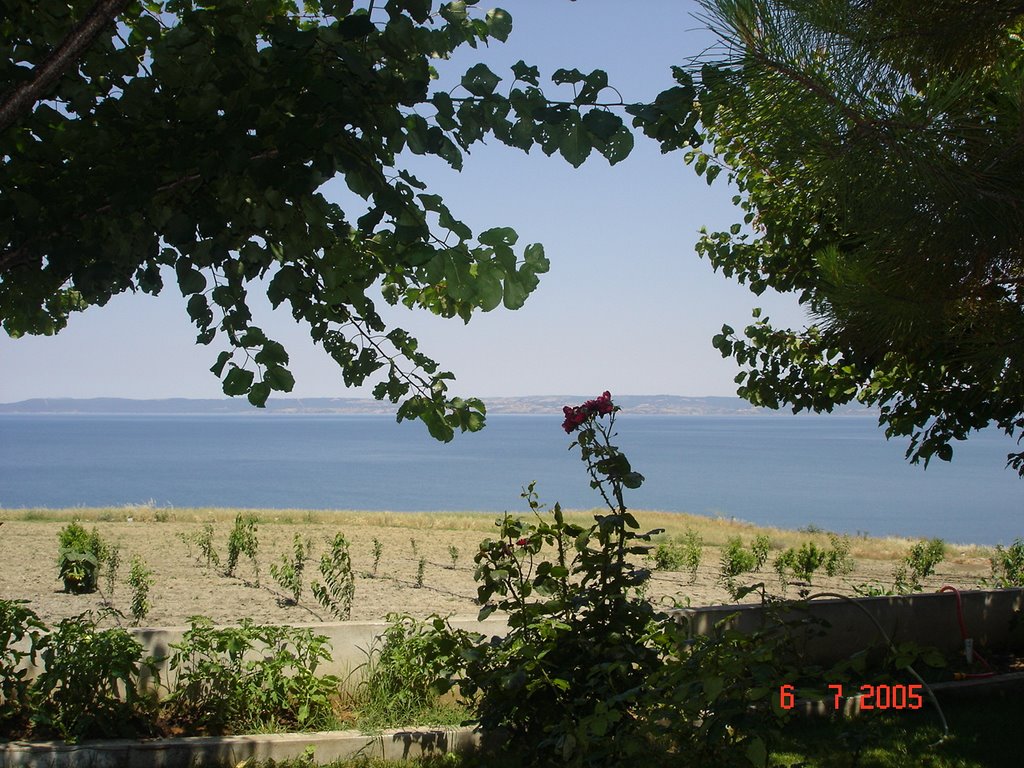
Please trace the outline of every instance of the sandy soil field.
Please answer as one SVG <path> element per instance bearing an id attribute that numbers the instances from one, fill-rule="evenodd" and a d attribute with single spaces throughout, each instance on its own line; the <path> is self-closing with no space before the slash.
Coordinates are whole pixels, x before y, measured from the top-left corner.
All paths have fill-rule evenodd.
<path id="1" fill-rule="evenodd" d="M 477 612 L 473 557 L 484 537 L 495 535 L 494 515 L 258 511 L 258 576 L 251 562 L 243 558 L 233 578 L 201 561 L 197 546 L 184 540 L 212 521 L 216 550 L 224 560 L 234 510 L 172 510 L 119 508 L 115 510 L 0 511 L 0 599 L 25 599 L 47 624 L 90 610 L 101 611 L 106 600 L 127 617 L 131 593 L 126 581 L 132 556 L 140 556 L 155 576 L 150 595 L 152 609 L 143 624 L 150 626 L 186 625 L 189 616 L 203 615 L 225 625 L 249 618 L 258 623 L 316 622 L 333 620 L 316 602 L 308 585 L 318 575 L 318 561 L 338 531 L 348 537 L 356 585 L 351 620 L 381 619 L 390 614 L 475 616 Z M 828 543 L 824 536 L 755 528 L 738 523 L 653 513 L 636 513 L 645 528 L 666 525 L 670 535 L 693 525 L 707 542 L 696 580 L 691 583 L 689 573 L 655 571 L 648 597 L 659 604 L 710 605 L 729 601 L 718 577 L 719 549 L 729 535 L 741 535 L 748 544 L 757 532 L 768 532 L 773 542 L 772 559 L 783 547 L 811 538 Z M 121 562 L 113 594 L 74 595 L 65 593 L 57 573 L 58 533 L 64 524 L 77 516 L 88 530 L 94 527 L 106 542 L 120 546 Z M 853 538 L 854 572 L 840 578 L 817 578 L 813 589 L 852 593 L 855 585 L 873 581 L 891 584 L 892 569 L 911 541 Z M 926 590 L 949 584 L 965 589 L 973 587 L 990 572 L 985 549 L 952 545 Z M 304 591 L 299 605 L 286 605 L 283 590 L 272 580 L 269 567 L 289 551 L 296 533 L 313 542 L 312 558 L 307 565 Z M 747 580 L 764 580 L 774 592 L 782 593 L 777 577 L 769 568 Z M 384 547 L 377 572 L 373 574 L 374 539 Z M 106 616 L 102 624 L 129 623 L 129 619 Z M 422 587 L 416 584 L 420 560 L 424 561 Z M 453 565 L 451 548 L 458 551 Z"/>

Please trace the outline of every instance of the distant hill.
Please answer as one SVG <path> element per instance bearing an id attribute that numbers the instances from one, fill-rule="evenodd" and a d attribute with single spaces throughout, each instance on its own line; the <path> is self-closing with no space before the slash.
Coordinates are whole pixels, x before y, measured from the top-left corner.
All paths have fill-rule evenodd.
<path id="1" fill-rule="evenodd" d="M 193 399 L 181 398 L 159 399 L 94 398 L 87 399 L 61 398 L 25 400 L 13 403 L 0 403 L 0 414 L 197 415 L 312 414 L 383 415 L 395 414 L 395 406 L 368 398 L 277 398 L 269 400 L 265 409 L 254 409 L 245 399 Z M 754 407 L 739 397 L 688 397 L 664 395 L 623 395 L 614 397 L 615 403 L 631 414 L 696 416 L 707 415 L 755 415 L 788 414 L 789 410 L 775 411 Z M 489 414 L 558 414 L 564 405 L 582 403 L 588 397 L 577 395 L 484 398 Z M 854 405 L 835 409 L 837 413 L 848 415 L 875 415 L 877 411 Z"/>

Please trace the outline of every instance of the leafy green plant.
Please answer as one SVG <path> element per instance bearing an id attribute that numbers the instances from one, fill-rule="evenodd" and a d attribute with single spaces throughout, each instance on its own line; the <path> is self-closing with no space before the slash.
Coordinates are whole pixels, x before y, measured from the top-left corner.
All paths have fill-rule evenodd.
<path id="1" fill-rule="evenodd" d="M 459 549 L 454 545 L 449 545 L 448 552 L 451 563 L 450 569 L 455 569 L 460 555 Z"/>
<path id="2" fill-rule="evenodd" d="M 766 564 L 771 547 L 771 540 L 766 534 L 758 534 L 754 539 L 751 545 L 751 551 L 754 556 L 755 566 L 753 570 L 758 571 Z"/>
<path id="3" fill-rule="evenodd" d="M 422 588 L 424 583 L 426 560 L 425 558 L 420 558 L 417 565 L 417 569 L 415 581 L 415 588 Z"/>
<path id="4" fill-rule="evenodd" d="M 104 546 L 102 557 L 102 573 L 106 588 L 106 599 L 112 600 L 115 590 L 117 580 L 117 576 L 121 563 L 121 557 L 120 546 L 116 544 L 108 544 Z"/>
<path id="5" fill-rule="evenodd" d="M 579 448 L 593 486 L 609 508 L 586 527 L 566 521 L 559 504 L 549 510 L 539 502 L 533 483 L 523 493 L 533 515 L 528 520 L 505 515 L 498 523 L 499 537 L 483 541 L 475 558 L 482 619 L 497 609 L 506 612 L 510 632 L 494 640 L 448 629 L 441 633 L 451 639 L 453 658 L 465 664 L 458 679 L 463 694 L 474 698 L 478 722 L 485 728 L 506 728 L 526 764 L 614 764 L 643 755 L 646 747 L 637 705 L 648 678 L 663 660 L 651 642 L 658 633 L 654 607 L 638 596 L 651 574 L 633 563 L 632 556 L 648 554 L 651 535 L 661 532 L 636 533 L 638 522 L 625 508 L 623 490 L 639 487 L 643 480 L 612 441 L 616 409 L 608 393 L 574 408 L 564 408 L 566 433 L 578 432 L 572 446 Z"/>
<path id="6" fill-rule="evenodd" d="M 656 568 L 667 571 L 683 571 L 685 560 L 681 546 L 672 541 L 659 541 L 656 545 L 652 553 L 651 558 Z"/>
<path id="7" fill-rule="evenodd" d="M 314 596 L 319 604 L 339 620 L 345 621 L 350 618 L 355 591 L 354 575 L 352 569 L 348 542 L 342 533 L 338 533 L 331 544 L 330 551 L 321 557 L 319 569 L 324 582 L 313 582 L 311 586 Z"/>
<path id="8" fill-rule="evenodd" d="M 739 576 L 758 570 L 764 563 L 762 556 L 761 547 L 763 543 L 760 539 L 755 540 L 759 547 L 758 551 L 745 548 L 739 535 L 729 538 L 721 553 L 719 571 L 721 581 L 736 600 L 738 595 L 737 580 Z"/>
<path id="9" fill-rule="evenodd" d="M 674 541 L 659 541 L 651 557 L 657 569 L 672 571 L 689 571 L 691 583 L 695 581 L 703 553 L 704 542 L 701 536 L 694 530 L 687 528 L 685 532 Z"/>
<path id="10" fill-rule="evenodd" d="M 893 570 L 894 590 L 898 593 L 902 594 L 921 591 L 923 580 L 934 573 L 935 567 L 945 558 L 945 542 L 939 538 L 934 538 L 929 540 L 923 540 L 914 544 L 902 562 Z"/>
<path id="11" fill-rule="evenodd" d="M 780 582 L 785 583 L 789 575 L 809 584 L 813 582 L 814 573 L 826 563 L 827 557 L 827 551 L 811 541 L 803 543 L 799 548 L 792 547 L 787 549 L 778 556 L 774 562 L 774 568 L 779 576 Z"/>
<path id="12" fill-rule="evenodd" d="M 333 704 L 339 682 L 335 676 L 318 676 L 318 665 L 330 658 L 330 646 L 326 637 L 314 634 L 309 628 L 257 625 L 246 619 L 239 627 L 214 628 L 210 619 L 194 616 L 180 643 L 172 645 L 168 665 L 176 680 L 167 702 L 168 716 L 172 722 L 202 729 L 210 733 L 239 732 L 248 730 L 321 729 L 333 725 Z"/>
<path id="13" fill-rule="evenodd" d="M 192 556 L 191 546 L 195 545 L 200 552 L 196 559 L 200 562 L 204 561 L 207 569 L 220 566 L 220 559 L 214 547 L 214 526 L 212 522 L 206 522 L 200 530 L 189 533 L 180 533 L 179 538 L 189 547 L 189 556 Z"/>
<path id="14" fill-rule="evenodd" d="M 996 546 L 994 555 L 990 559 L 993 585 L 1000 588 L 1024 586 L 1024 540 L 1017 538 L 1010 547 L 1005 548 L 1001 545 Z"/>
<path id="15" fill-rule="evenodd" d="M 681 627 L 665 624 L 665 650 L 671 652 L 670 659 L 651 672 L 642 700 L 650 749 L 658 748 L 663 754 L 686 755 L 685 765 L 704 766 L 765 766 L 772 743 L 779 735 L 788 713 L 781 708 L 778 692 L 781 685 L 797 681 L 800 661 L 793 655 L 792 629 L 800 622 L 768 621 L 765 629 L 750 633 L 739 632 L 722 623 L 712 633 L 691 638 Z"/>
<path id="16" fill-rule="evenodd" d="M 303 587 L 303 574 L 312 549 L 312 542 L 308 539 L 304 540 L 297 532 L 293 538 L 292 556 L 282 555 L 280 565 L 271 564 L 270 571 L 272 578 L 291 596 L 287 599 L 291 605 L 297 605 L 300 600 Z"/>
<path id="17" fill-rule="evenodd" d="M 378 568 L 383 552 L 383 545 L 378 538 L 374 537 L 372 541 L 372 548 L 373 564 L 372 577 L 376 577 L 378 573 Z"/>
<path id="18" fill-rule="evenodd" d="M 124 628 L 98 630 L 93 619 L 83 616 L 61 620 L 41 652 L 42 669 L 32 685 L 34 704 L 32 719 L 35 728 L 52 732 L 68 742 L 89 738 L 134 736 L 148 732 L 154 719 L 155 700 L 139 692 L 139 678 L 144 665 L 155 678 L 156 672 L 151 659 L 143 660 L 143 648 Z"/>
<path id="19" fill-rule="evenodd" d="M 468 716 L 466 709 L 439 697 L 439 681 L 446 679 L 451 670 L 450 649 L 442 644 L 432 626 L 408 616 L 391 614 L 387 617 L 388 625 L 376 644 L 368 651 L 364 675 L 355 692 L 354 708 L 359 712 L 358 725 L 363 731 L 414 724 L 429 725 L 457 725 Z"/>
<path id="20" fill-rule="evenodd" d="M 828 576 L 834 577 L 851 573 L 855 565 L 850 553 L 851 542 L 849 536 L 829 533 L 830 546 L 826 553 L 824 564 L 825 571 Z"/>
<path id="21" fill-rule="evenodd" d="M 100 567 L 105 548 L 104 543 L 95 528 L 89 533 L 76 520 L 62 528 L 58 535 L 59 546 L 58 561 L 58 572 L 66 591 L 75 594 L 96 592 Z"/>
<path id="22" fill-rule="evenodd" d="M 153 573 L 147 566 L 145 562 L 139 555 L 132 557 L 128 581 L 131 591 L 130 612 L 133 619 L 133 623 L 136 627 L 145 619 L 152 607 L 149 597 L 150 589 L 154 582 Z"/>
<path id="23" fill-rule="evenodd" d="M 28 600 L 0 600 L 0 732 L 11 733 L 24 727 L 32 710 L 31 682 L 28 678 L 28 665 L 35 665 L 41 651 L 49 641 L 48 629 L 35 612 L 28 607 Z"/>
<path id="24" fill-rule="evenodd" d="M 241 554 L 247 556 L 252 563 L 255 574 L 255 579 L 257 586 L 259 582 L 259 568 L 257 559 L 258 545 L 258 519 L 255 515 L 238 513 L 236 517 L 228 539 L 228 550 L 226 568 L 226 575 L 234 576 Z"/>

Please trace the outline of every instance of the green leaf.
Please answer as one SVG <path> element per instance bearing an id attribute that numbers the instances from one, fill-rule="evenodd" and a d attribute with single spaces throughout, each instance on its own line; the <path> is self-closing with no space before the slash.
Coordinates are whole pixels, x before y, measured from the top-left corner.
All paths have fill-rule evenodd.
<path id="1" fill-rule="evenodd" d="M 589 155 L 593 147 L 589 134 L 578 119 L 572 119 L 569 125 L 565 127 L 559 146 L 560 154 L 574 167 L 578 167 L 583 164 Z"/>
<path id="2" fill-rule="evenodd" d="M 623 126 L 602 146 L 597 147 L 599 152 L 608 160 L 610 165 L 614 165 L 628 157 L 634 146 L 634 138 L 632 132 Z"/>
<path id="3" fill-rule="evenodd" d="M 268 366 L 264 374 L 264 380 L 270 388 L 277 391 L 286 392 L 292 391 L 295 381 L 293 376 L 290 371 L 282 366 L 276 365 Z"/>
<path id="4" fill-rule="evenodd" d="M 230 396 L 235 396 L 248 393 L 254 378 L 253 372 L 239 367 L 233 364 L 224 380 L 222 386 L 224 393 Z"/>
<path id="5" fill-rule="evenodd" d="M 539 243 L 533 243 L 526 247 L 524 253 L 524 260 L 534 273 L 541 274 L 548 272 L 550 267 L 550 260 L 546 257 L 543 245 Z"/>
<path id="6" fill-rule="evenodd" d="M 764 742 L 760 737 L 754 736 L 749 741 L 745 754 L 750 763 L 758 768 L 762 768 L 767 764 L 768 754 L 766 746 Z"/>
<path id="7" fill-rule="evenodd" d="M 524 304 L 530 292 L 523 283 L 518 273 L 514 273 L 506 276 L 504 282 L 503 303 L 506 309 L 513 310 L 520 309 Z"/>
<path id="8" fill-rule="evenodd" d="M 183 296 L 200 293 L 205 290 L 207 283 L 206 278 L 202 272 L 193 268 L 185 262 L 180 261 L 175 265 L 177 280 Z"/>
<path id="9" fill-rule="evenodd" d="M 501 78 L 492 72 L 485 64 L 479 63 L 470 68 L 462 78 L 461 83 L 473 96 L 483 97 L 491 95 L 501 80 Z"/>
<path id="10" fill-rule="evenodd" d="M 620 130 L 624 127 L 621 118 L 613 113 L 604 109 L 592 109 L 583 116 L 583 124 L 587 131 L 596 138 L 602 141 L 607 141 Z"/>
<path id="11" fill-rule="evenodd" d="M 584 84 L 574 101 L 578 104 L 592 104 L 596 102 L 601 91 L 608 86 L 608 78 L 606 73 L 602 70 L 594 70 L 584 78 Z"/>
<path id="12" fill-rule="evenodd" d="M 704 699 L 709 704 L 713 704 L 717 699 L 724 688 L 724 682 L 722 678 L 718 677 L 706 677 L 701 680 L 704 692 Z"/>
<path id="13" fill-rule="evenodd" d="M 289 356 L 282 344 L 269 340 L 263 344 L 261 351 L 256 354 L 254 358 L 255 362 L 262 365 L 286 364 L 289 360 Z"/>
<path id="14" fill-rule="evenodd" d="M 477 300 L 482 311 L 488 312 L 494 309 L 503 301 L 503 290 L 501 280 L 493 268 L 480 267 L 481 271 L 478 273 L 476 288 Z"/>
<path id="15" fill-rule="evenodd" d="M 583 82 L 585 77 L 581 71 L 575 69 L 559 69 L 554 72 L 551 77 L 552 82 L 556 84 L 573 84 Z"/>
<path id="16" fill-rule="evenodd" d="M 213 314 L 205 295 L 201 293 L 195 293 L 189 299 L 187 303 L 187 311 L 191 319 L 200 327 L 205 327 L 210 325 L 213 321 Z"/>
<path id="17" fill-rule="evenodd" d="M 224 350 L 219 354 L 215 363 L 210 369 L 211 372 L 215 374 L 218 378 L 222 375 L 223 369 L 232 356 L 232 352 Z"/>
<path id="18" fill-rule="evenodd" d="M 513 28 L 512 17 L 505 11 L 499 8 L 495 8 L 487 12 L 485 19 L 490 35 L 495 38 L 503 42 L 507 40 Z"/>
<path id="19" fill-rule="evenodd" d="M 527 66 L 524 61 L 520 60 L 512 65 L 511 70 L 516 80 L 522 81 L 531 84 L 535 86 L 539 86 L 539 81 L 540 73 L 536 66 Z"/>
<path id="20" fill-rule="evenodd" d="M 465 21 L 468 17 L 468 3 L 464 0 L 453 0 L 441 6 L 440 11 L 441 17 L 450 23 L 459 23 Z"/>
<path id="21" fill-rule="evenodd" d="M 508 246 L 514 246 L 518 239 L 518 234 L 512 227 L 498 227 L 485 230 L 479 235 L 478 239 L 481 244 L 493 247 Z"/>
<path id="22" fill-rule="evenodd" d="M 265 382 L 259 382 L 252 385 L 248 393 L 247 398 L 251 404 L 257 407 L 264 407 L 272 388 Z"/>
<path id="23" fill-rule="evenodd" d="M 470 265 L 463 259 L 449 253 L 445 263 L 445 278 L 448 294 L 451 298 L 459 300 L 469 300 L 473 294 L 473 289 L 471 283 Z"/>

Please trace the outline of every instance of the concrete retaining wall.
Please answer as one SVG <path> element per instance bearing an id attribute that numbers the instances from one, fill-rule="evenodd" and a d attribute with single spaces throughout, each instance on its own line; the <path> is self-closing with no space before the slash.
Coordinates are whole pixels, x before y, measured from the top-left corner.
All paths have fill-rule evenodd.
<path id="1" fill-rule="evenodd" d="M 936 593 L 849 599 L 817 599 L 801 604 L 800 608 L 778 606 L 783 620 L 794 620 L 807 616 L 823 620 L 826 624 L 824 636 L 797 635 L 795 642 L 800 642 L 807 662 L 829 665 L 869 647 L 885 648 L 886 643 L 875 622 L 880 626 L 894 643 L 912 641 L 923 646 L 932 646 L 947 654 L 963 650 L 955 593 Z M 1024 650 L 1024 588 L 997 590 L 972 590 L 960 592 L 965 625 L 977 648 Z M 687 624 L 691 636 L 712 634 L 719 623 L 746 632 L 756 631 L 775 619 L 760 605 L 726 605 L 676 610 L 672 612 L 678 621 Z"/>
<path id="2" fill-rule="evenodd" d="M 314 761 L 320 764 L 359 757 L 405 760 L 450 753 L 466 754 L 480 747 L 480 735 L 469 728 L 445 729 L 408 728 L 388 731 L 373 735 L 350 731 L 218 737 L 196 737 L 163 739 L 94 741 L 75 745 L 53 742 L 0 744 L 0 768 L 186 768 L 237 766 L 246 760 L 279 761 L 299 759 L 312 750 Z"/>

